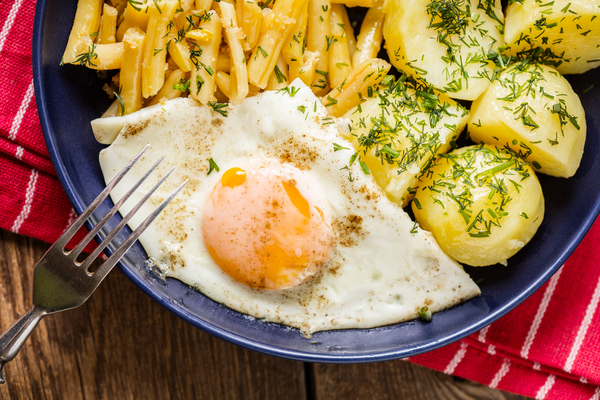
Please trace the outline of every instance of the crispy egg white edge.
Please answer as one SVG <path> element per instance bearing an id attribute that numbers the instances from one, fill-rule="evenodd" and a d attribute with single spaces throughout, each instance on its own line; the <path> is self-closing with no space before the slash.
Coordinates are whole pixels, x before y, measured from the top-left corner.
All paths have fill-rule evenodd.
<path id="1" fill-rule="evenodd" d="M 240 106 L 231 106 L 226 118 L 190 99 L 181 98 L 140 111 L 140 120 L 134 123 L 131 115 L 114 142 L 100 153 L 100 162 L 106 183 L 149 142 L 150 147 L 134 168 L 131 181 L 135 181 L 163 154 L 168 158 L 159 166 L 156 176 L 162 176 L 175 164 L 178 168 L 144 208 L 147 213 L 185 179 L 190 178 L 190 183 L 139 239 L 148 254 L 158 261 L 166 276 L 177 278 L 226 306 L 255 317 L 296 327 L 306 334 L 322 330 L 348 328 L 366 328 L 391 324 L 416 318 L 420 307 L 426 305 L 434 313 L 480 294 L 479 289 L 460 265 L 444 254 L 430 234 L 420 229 L 412 234 L 414 223 L 402 209 L 389 201 L 370 175 L 365 175 L 357 163 L 342 171 L 353 153 L 351 144 L 341 137 L 339 129 L 320 102 L 302 82 L 296 79 L 291 86 L 299 89 L 293 98 L 283 92 L 266 92 L 245 100 Z M 203 242 L 200 223 L 204 201 L 225 171 L 254 157 L 267 157 L 288 160 L 311 176 L 330 201 L 326 212 L 333 217 L 337 235 L 330 258 L 317 276 L 296 288 L 282 291 L 267 291 L 250 288 L 233 280 L 213 262 Z M 121 211 L 126 212 L 142 197 L 155 181 L 142 185 Z M 110 194 L 115 202 L 121 198 L 132 182 L 125 180 Z M 207 175 L 210 158 L 214 158 L 221 171 Z M 129 224 L 134 228 L 144 219 L 140 212 Z M 359 228 L 348 223 L 357 216 L 361 219 Z M 348 149 L 333 151 L 333 141 Z M 355 181 L 348 180 L 349 172 Z"/>

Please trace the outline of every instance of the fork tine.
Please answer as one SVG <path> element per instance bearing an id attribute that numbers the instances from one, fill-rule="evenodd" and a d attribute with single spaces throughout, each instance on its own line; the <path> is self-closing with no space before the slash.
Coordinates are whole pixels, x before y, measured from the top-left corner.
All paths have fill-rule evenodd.
<path id="1" fill-rule="evenodd" d="M 133 232 L 100 267 L 94 274 L 93 277 L 98 283 L 102 281 L 107 274 L 129 249 L 133 244 L 145 230 L 166 207 L 169 203 L 183 188 L 187 184 L 189 180 L 188 178 L 164 200 Z"/>
<path id="2" fill-rule="evenodd" d="M 141 185 L 149 176 L 164 159 L 164 156 L 157 161 L 135 185 L 114 205 L 111 209 L 93 228 L 80 242 L 74 249 L 67 253 L 71 259 L 75 260 L 81 252 L 106 223 L 118 210 L 122 205 Z"/>
<path id="3" fill-rule="evenodd" d="M 173 171 L 176 168 L 174 167 L 160 179 L 153 188 L 148 191 L 144 196 L 122 220 L 92 252 L 81 265 L 86 270 L 89 266 L 114 238 L 133 216 L 137 212 L 153 193 L 157 190 Z"/>
<path id="4" fill-rule="evenodd" d="M 123 169 L 120 173 L 116 175 L 106 187 L 89 206 L 73 223 L 53 245 L 50 249 L 60 248 L 62 251 L 69 241 L 81 227 L 84 223 L 96 209 L 106 198 L 111 191 L 122 179 L 125 175 L 141 157 L 149 146 L 148 143 Z"/>

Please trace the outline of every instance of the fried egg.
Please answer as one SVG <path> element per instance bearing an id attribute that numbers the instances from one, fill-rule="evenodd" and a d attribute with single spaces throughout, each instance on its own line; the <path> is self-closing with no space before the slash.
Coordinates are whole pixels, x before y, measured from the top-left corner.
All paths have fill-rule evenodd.
<path id="1" fill-rule="evenodd" d="M 320 330 L 377 327 L 417 318 L 420 307 L 426 306 L 434 313 L 478 295 L 480 290 L 460 265 L 445 255 L 430 234 L 420 229 L 401 208 L 389 201 L 372 177 L 364 172 L 357 162 L 350 165 L 352 144 L 343 139 L 338 126 L 309 88 L 297 80 L 286 90 L 266 92 L 244 100 L 241 105 L 213 109 L 186 98 L 179 98 L 114 120 L 96 121 L 96 127 L 123 126 L 113 143 L 100 153 L 100 165 L 107 182 L 148 143 L 150 148 L 111 195 L 116 202 L 162 154 L 166 157 L 155 174 L 157 180 L 173 166 L 177 169 L 146 206 L 149 210 L 185 179 L 191 179 L 186 187 L 139 239 L 164 276 L 179 279 L 216 301 L 230 308 L 257 318 L 298 328 L 304 336 Z M 154 182 L 147 182 L 123 205 L 125 213 L 147 192 Z M 129 224 L 134 228 L 144 219 L 141 214 Z"/>

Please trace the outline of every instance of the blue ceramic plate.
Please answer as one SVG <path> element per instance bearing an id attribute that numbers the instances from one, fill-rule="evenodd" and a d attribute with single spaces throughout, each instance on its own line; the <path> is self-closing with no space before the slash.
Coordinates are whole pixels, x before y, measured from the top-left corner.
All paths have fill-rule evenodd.
<path id="1" fill-rule="evenodd" d="M 600 210 L 600 159 L 596 156 L 599 152 L 600 104 L 600 71 L 592 71 L 586 74 L 569 78 L 575 90 L 580 96 L 586 111 L 588 131 L 584 156 L 578 173 L 569 180 L 540 176 L 546 199 L 545 220 L 533 240 L 517 255 L 509 260 L 509 267 L 466 268 L 474 279 L 483 278 L 482 295 L 450 309 L 436 314 L 430 324 L 414 321 L 372 329 L 317 332 L 311 340 L 304 339 L 298 332 L 276 324 L 261 322 L 231 310 L 205 297 L 177 280 L 168 279 L 165 285 L 144 268 L 145 253 L 139 245 L 134 246 L 120 265 L 121 271 L 153 299 L 186 321 L 213 335 L 246 348 L 277 356 L 305 361 L 341 363 L 379 361 L 407 357 L 435 349 L 462 338 L 486 326 L 512 309 L 538 289 L 565 261 L 587 232 Z M 52 0 L 38 0 L 33 35 L 33 65 L 36 97 L 42 127 L 51 157 L 61 182 L 76 210 L 80 213 L 104 187 L 97 156 L 103 146 L 95 142 L 89 122 L 102 114 L 109 104 L 95 72 L 76 66 L 59 66 L 75 13 L 76 1 Z M 593 83 L 596 88 L 583 93 Z M 107 201 L 102 212 L 110 208 Z"/>

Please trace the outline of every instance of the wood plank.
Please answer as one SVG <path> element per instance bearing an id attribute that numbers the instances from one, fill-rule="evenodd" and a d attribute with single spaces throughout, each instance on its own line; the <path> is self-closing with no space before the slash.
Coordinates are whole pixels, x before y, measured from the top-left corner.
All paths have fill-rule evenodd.
<path id="1" fill-rule="evenodd" d="M 402 360 L 395 360 L 386 362 L 363 364 L 335 365 L 331 364 L 314 364 L 314 396 L 318 399 L 325 399 L 329 400 L 357 398 L 364 400 L 375 399 L 380 400 L 393 399 L 436 400 L 440 399 L 449 400 L 524 400 L 529 398 L 490 388 L 471 381 L 451 376 Z"/>
<path id="2" fill-rule="evenodd" d="M 275 358 L 246 350 L 214 338 L 187 324 L 148 298 L 121 273 L 114 270 L 87 303 L 77 309 L 50 316 L 44 319 L 16 358 L 5 366 L 7 384 L 0 386 L 0 399 L 57 399 L 74 398 L 97 399 L 189 399 L 199 397 L 210 399 L 306 399 L 304 363 Z M 49 245 L 4 231 L 0 232 L 0 331 L 7 328 L 30 306 L 33 266 Z"/>

